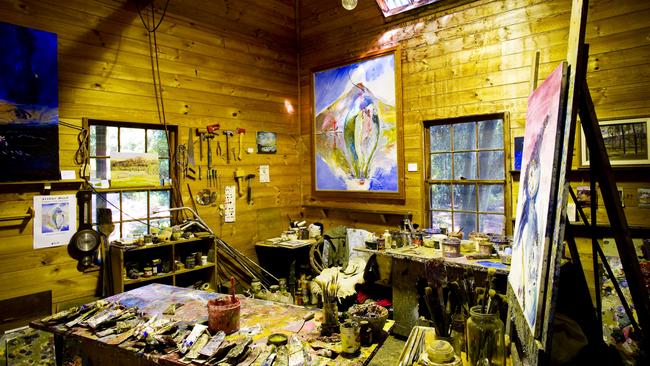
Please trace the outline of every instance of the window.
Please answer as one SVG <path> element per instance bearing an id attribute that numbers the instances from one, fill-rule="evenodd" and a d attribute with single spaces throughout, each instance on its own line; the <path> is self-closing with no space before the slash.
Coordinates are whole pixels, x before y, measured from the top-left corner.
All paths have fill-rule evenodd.
<path id="1" fill-rule="evenodd" d="M 505 141 L 504 115 L 467 118 L 425 122 L 429 160 L 427 176 L 429 218 L 431 227 L 447 226 L 455 231 L 462 231 L 467 234 L 473 231 L 479 231 L 489 233 L 505 233 L 508 227 L 506 210 L 506 181 L 505 176 L 507 151 Z"/>
<path id="2" fill-rule="evenodd" d="M 117 152 L 142 153 L 157 153 L 158 157 L 160 185 L 156 186 L 149 186 L 121 188 L 112 188 L 101 185 L 93 194 L 92 202 L 93 212 L 92 219 L 93 223 L 97 223 L 97 208 L 110 208 L 112 212 L 112 220 L 115 225 L 115 229 L 108 239 L 112 241 L 121 238 L 135 238 L 141 235 L 149 233 L 151 227 L 169 227 L 171 223 L 171 214 L 167 212 L 156 213 L 154 212 L 171 208 L 172 192 L 170 173 L 170 151 L 168 141 L 174 143 L 176 134 L 176 130 L 168 125 L 170 140 L 163 126 L 111 122 L 107 121 L 88 120 L 90 163 L 90 182 L 100 182 L 110 180 L 111 153 Z"/>

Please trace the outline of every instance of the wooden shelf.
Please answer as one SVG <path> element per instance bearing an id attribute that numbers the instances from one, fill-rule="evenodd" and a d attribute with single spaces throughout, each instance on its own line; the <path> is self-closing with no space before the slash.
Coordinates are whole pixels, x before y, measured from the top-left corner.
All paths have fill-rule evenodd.
<path id="1" fill-rule="evenodd" d="M 145 245 L 136 247 L 128 248 L 118 248 L 126 252 L 130 252 L 143 250 L 147 250 L 162 247 L 174 245 L 178 245 L 186 243 L 197 242 L 204 240 L 206 238 L 191 238 L 187 239 L 183 239 L 174 241 L 167 241 L 154 244 Z"/>
<path id="2" fill-rule="evenodd" d="M 168 272 L 170 273 L 167 273 L 155 275 L 148 277 L 140 277 L 136 279 L 124 278 L 123 276 L 123 283 L 125 286 L 128 285 L 150 281 L 159 279 L 173 276 L 175 274 L 172 272 Z"/>
<path id="3" fill-rule="evenodd" d="M 384 210 L 366 209 L 345 207 L 335 206 L 315 205 L 302 205 L 303 209 L 315 209 L 320 211 L 323 217 L 327 218 L 330 210 L 337 211 L 350 212 L 372 214 L 379 215 L 383 223 L 387 223 L 386 216 L 408 216 L 410 219 L 412 216 L 412 212 L 405 210 Z"/>
<path id="4" fill-rule="evenodd" d="M 201 252 L 203 256 L 212 251 L 216 257 L 216 247 L 213 235 L 208 235 L 200 237 L 170 241 L 154 244 L 129 248 L 123 248 L 115 246 L 110 246 L 110 257 L 113 282 L 113 293 L 119 293 L 125 291 L 125 286 L 136 286 L 165 279 L 173 285 L 177 285 L 179 275 L 184 275 L 181 282 L 189 280 L 207 283 L 214 288 L 217 274 L 216 262 L 210 262 L 204 265 L 198 265 L 190 269 L 185 268 L 147 277 L 140 277 L 136 279 L 127 278 L 123 275 L 126 262 L 138 263 L 140 268 L 146 266 L 152 259 L 157 258 L 164 262 L 169 262 L 173 267 L 175 258 L 185 257 L 191 251 Z M 185 246 L 193 244 L 190 248 Z"/>
<path id="5" fill-rule="evenodd" d="M 175 275 L 179 275 L 182 274 L 196 271 L 201 270 L 207 268 L 213 268 L 215 265 L 215 263 L 211 262 L 209 262 L 205 265 L 198 265 L 194 267 L 191 269 L 183 268 L 185 269 L 178 270 L 174 272 Z"/>

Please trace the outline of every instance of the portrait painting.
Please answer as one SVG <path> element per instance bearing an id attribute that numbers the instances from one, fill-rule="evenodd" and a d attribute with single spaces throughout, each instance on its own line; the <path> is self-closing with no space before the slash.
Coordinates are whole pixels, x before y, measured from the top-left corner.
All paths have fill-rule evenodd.
<path id="1" fill-rule="evenodd" d="M 532 334 L 538 334 L 540 313 L 543 307 L 546 285 L 546 276 L 554 223 L 554 215 L 558 193 L 556 173 L 560 163 L 559 146 L 561 142 L 563 116 L 560 111 L 563 98 L 564 64 L 560 64 L 529 97 L 528 102 L 522 159 L 520 184 L 519 188 L 511 267 L 509 275 L 509 282 Z"/>
<path id="2" fill-rule="evenodd" d="M 400 158 L 401 140 L 401 128 L 399 92 L 400 86 L 398 75 L 399 61 L 395 50 L 391 52 L 339 66 L 315 72 L 313 76 L 313 96 L 314 120 L 312 141 L 313 145 L 312 165 L 313 169 L 313 194 L 318 195 L 335 195 L 356 194 L 356 197 L 371 197 L 398 198 L 403 197 L 403 164 Z"/>
<path id="3" fill-rule="evenodd" d="M 0 22 L 0 172 L 0 180 L 5 182 L 20 181 L 60 180 L 58 138 L 58 97 L 57 38 L 56 34 Z"/>

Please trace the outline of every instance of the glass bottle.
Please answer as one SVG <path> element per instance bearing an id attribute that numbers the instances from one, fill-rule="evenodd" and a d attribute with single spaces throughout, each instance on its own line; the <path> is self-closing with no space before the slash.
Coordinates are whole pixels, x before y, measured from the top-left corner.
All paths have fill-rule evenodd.
<path id="1" fill-rule="evenodd" d="M 279 292 L 281 296 L 282 300 L 282 302 L 289 304 L 293 304 L 294 302 L 293 297 L 290 292 L 288 292 L 286 284 L 286 279 L 282 278 L 280 279 L 279 280 L 279 285 L 280 287 Z"/>
<path id="2" fill-rule="evenodd" d="M 458 313 L 452 316 L 451 330 L 450 337 L 452 341 L 452 345 L 456 354 L 460 357 L 462 352 L 466 352 L 466 347 L 465 328 L 466 318 L 464 314 Z"/>
<path id="3" fill-rule="evenodd" d="M 494 366 L 505 366 L 505 360 L 504 337 L 503 323 L 499 318 L 497 313 L 483 313 L 481 305 L 470 308 L 470 318 L 467 320 L 466 329 L 468 356 L 469 365 L 471 366 L 488 364 Z"/>

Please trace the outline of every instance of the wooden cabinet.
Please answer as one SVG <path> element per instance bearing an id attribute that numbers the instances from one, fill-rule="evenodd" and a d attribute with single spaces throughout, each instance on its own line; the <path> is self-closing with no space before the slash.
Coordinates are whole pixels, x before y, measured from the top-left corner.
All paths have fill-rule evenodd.
<path id="1" fill-rule="evenodd" d="M 112 278 L 112 287 L 113 293 L 121 293 L 153 282 L 183 287 L 201 287 L 205 289 L 206 283 L 213 290 L 216 285 L 216 250 L 214 237 L 208 236 L 164 242 L 131 248 L 123 248 L 116 246 L 111 246 L 110 255 Z M 202 264 L 201 256 L 207 256 L 207 263 Z M 137 277 L 130 272 L 133 267 L 138 273 Z"/>

